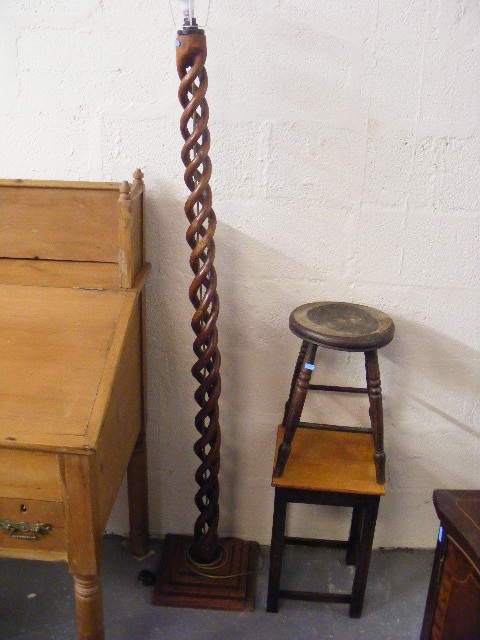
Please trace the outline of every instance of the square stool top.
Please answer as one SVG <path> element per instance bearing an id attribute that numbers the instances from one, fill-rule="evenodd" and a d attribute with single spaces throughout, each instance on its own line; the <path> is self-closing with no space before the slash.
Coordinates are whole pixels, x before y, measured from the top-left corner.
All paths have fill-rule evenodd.
<path id="1" fill-rule="evenodd" d="M 377 484 L 373 456 L 374 450 L 372 436 L 368 434 L 306 428 L 298 428 L 293 441 L 291 452 L 282 477 L 272 479 L 272 486 L 276 488 L 374 495 L 385 495 L 384 485 Z M 277 451 L 283 439 L 284 428 L 279 425 L 275 450 Z"/>

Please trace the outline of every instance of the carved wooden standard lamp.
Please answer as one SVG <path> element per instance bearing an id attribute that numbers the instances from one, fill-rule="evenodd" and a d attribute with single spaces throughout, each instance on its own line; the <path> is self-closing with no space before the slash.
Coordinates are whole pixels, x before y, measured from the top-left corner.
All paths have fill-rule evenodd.
<path id="1" fill-rule="evenodd" d="M 212 196 L 210 187 L 211 163 L 209 156 L 210 138 L 208 127 L 208 106 L 205 98 L 208 81 L 204 65 L 207 53 L 205 32 L 198 25 L 193 0 L 180 0 L 184 21 L 175 41 L 177 69 L 180 78 L 179 99 L 184 110 L 180 120 L 180 128 L 184 141 L 181 157 L 185 167 L 184 180 L 191 193 L 185 203 L 185 211 L 189 224 L 186 237 L 191 250 L 190 264 L 194 277 L 189 289 L 189 297 L 195 309 L 191 323 L 195 334 L 193 349 L 197 360 L 192 368 L 192 373 L 199 385 L 194 394 L 195 400 L 200 408 L 195 417 L 195 426 L 200 436 L 193 448 L 201 462 L 194 477 L 199 487 L 194 500 L 200 512 L 195 524 L 193 536 L 167 534 L 156 580 L 152 603 L 159 605 L 244 611 L 253 609 L 255 570 L 258 544 L 233 538 L 219 539 L 217 533 L 219 518 L 219 500 L 220 436 L 218 401 L 220 394 L 220 355 L 217 344 L 217 321 L 219 305 L 216 283 L 214 234 L 216 225 L 216 217 L 212 207 Z"/>

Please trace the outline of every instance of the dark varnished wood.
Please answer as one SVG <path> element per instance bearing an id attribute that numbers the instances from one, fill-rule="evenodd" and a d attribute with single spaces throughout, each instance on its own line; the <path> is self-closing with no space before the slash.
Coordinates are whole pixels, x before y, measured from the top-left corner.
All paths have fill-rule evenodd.
<path id="1" fill-rule="evenodd" d="M 421 640 L 478 640 L 480 636 L 480 490 L 436 490 L 433 495 L 434 503 L 440 522 L 440 528 L 427 598 L 421 635 Z"/>
<path id="2" fill-rule="evenodd" d="M 327 301 L 304 304 L 298 307 L 290 314 L 289 324 L 291 331 L 300 338 L 328 348 L 350 351 L 364 351 L 383 347 L 393 339 L 394 331 L 394 324 L 389 316 L 376 309 L 362 305 L 340 302 L 332 302 Z"/>
<path id="3" fill-rule="evenodd" d="M 307 346 L 302 364 L 298 368 L 298 360 L 296 370 L 298 374 L 293 385 L 292 383 L 293 390 L 288 402 L 289 407 L 284 422 L 285 432 L 283 440 L 278 451 L 277 459 L 274 471 L 274 476 L 279 477 L 282 475 L 284 468 L 290 454 L 291 444 L 301 416 L 312 374 L 313 361 L 314 363 L 317 347 L 314 343 L 307 343 Z"/>
<path id="4" fill-rule="evenodd" d="M 338 602 L 350 604 L 350 617 L 360 617 L 363 606 L 371 552 L 380 496 L 371 496 L 303 490 L 290 490 L 276 487 L 275 492 L 275 501 L 272 531 L 267 606 L 267 612 L 278 612 L 280 598 L 325 602 Z M 347 548 L 347 563 L 356 566 L 351 593 L 336 593 L 316 591 L 296 591 L 280 588 L 284 547 L 289 544 L 336 548 Z M 288 503 L 303 503 L 352 507 L 352 530 L 355 530 L 355 536 L 350 535 L 349 541 L 315 540 L 286 537 L 285 530 Z"/>
<path id="5" fill-rule="evenodd" d="M 180 119 L 180 129 L 184 142 L 181 155 L 185 168 L 184 181 L 191 193 L 185 203 L 185 213 L 189 223 L 186 235 L 187 241 L 191 249 L 190 264 L 194 277 L 189 289 L 189 298 L 195 309 L 191 323 L 195 336 L 193 348 L 197 360 L 192 367 L 192 373 L 199 385 L 193 397 L 200 408 L 195 418 L 195 427 L 200 436 L 193 448 L 201 463 L 194 476 L 199 488 L 194 498 L 200 513 L 195 523 L 192 553 L 198 563 L 211 563 L 218 557 L 219 547 L 217 534 L 219 515 L 218 499 L 219 495 L 218 475 L 220 466 L 220 430 L 218 401 L 221 389 L 220 368 L 220 353 L 218 347 L 218 333 L 216 325 L 219 309 L 219 299 L 216 287 L 217 279 L 214 265 L 215 251 L 214 235 L 216 227 L 216 218 L 212 205 L 212 194 L 209 184 L 212 168 L 209 156 L 210 140 L 208 125 L 209 112 L 206 97 L 208 81 L 205 65 L 207 54 L 206 38 L 204 34 L 194 31 L 177 36 L 176 59 L 180 81 L 178 96 L 184 110 Z"/>
<path id="6" fill-rule="evenodd" d="M 138 438 L 127 468 L 127 481 L 129 512 L 129 534 L 128 547 L 130 552 L 139 559 L 144 557 L 150 553 L 148 534 L 149 530 L 149 524 L 148 501 L 145 499 L 148 494 L 147 459 L 146 434 L 145 429 L 143 426 Z"/>
<path id="7" fill-rule="evenodd" d="M 365 351 L 365 359 L 366 377 L 369 402 L 369 413 L 375 449 L 374 458 L 376 469 L 377 482 L 381 484 L 385 484 L 385 470 L 386 456 L 383 447 L 384 436 L 383 411 L 381 387 L 380 374 L 377 354 L 377 350 Z"/>
<path id="8" fill-rule="evenodd" d="M 292 441 L 299 426 L 304 427 L 350 432 L 358 431 L 372 433 L 375 448 L 374 455 L 377 481 L 380 485 L 385 483 L 386 458 L 383 446 L 383 415 L 380 373 L 378 363 L 377 349 L 389 343 L 395 334 L 393 320 L 381 311 L 362 305 L 332 302 L 318 302 L 300 306 L 290 314 L 290 328 L 294 334 L 303 339 L 293 374 L 289 396 L 285 406 L 283 425 L 285 429 L 284 439 L 279 447 L 274 473 L 274 477 L 281 477 L 290 454 Z M 308 390 L 360 394 L 369 394 L 369 408 L 370 428 L 311 423 L 301 423 L 301 416 Z M 347 351 L 364 351 L 366 375 L 366 388 L 317 384 L 311 383 L 311 379 L 316 352 L 318 346 Z"/>
<path id="9" fill-rule="evenodd" d="M 298 377 L 305 361 L 306 351 L 307 351 L 308 343 L 306 340 L 303 340 L 300 349 L 297 359 L 294 371 L 292 378 L 289 396 L 285 405 L 284 416 L 281 424 L 285 424 L 292 400 L 297 382 Z"/>
<path id="10" fill-rule="evenodd" d="M 195 521 L 193 536 L 168 535 L 163 549 L 153 596 L 153 603 L 157 605 L 243 611 L 252 609 L 255 580 L 253 544 L 236 539 L 218 540 L 220 447 L 221 437 L 218 402 L 221 390 L 220 364 L 221 360 L 218 344 L 217 320 L 219 311 L 216 270 L 214 266 L 216 217 L 212 205 L 212 193 L 209 184 L 212 168 L 209 156 L 210 136 L 208 125 L 209 112 L 206 97 L 208 81 L 205 65 L 207 50 L 205 34 L 195 27 L 187 27 L 178 33 L 176 44 L 176 61 L 180 83 L 178 95 L 183 111 L 180 120 L 180 129 L 184 142 L 181 153 L 182 160 L 185 167 L 184 180 L 190 192 L 184 208 L 189 224 L 186 235 L 190 250 L 190 266 L 194 276 L 189 289 L 189 297 L 194 309 L 191 325 L 195 334 L 193 349 L 197 359 L 192 368 L 192 373 L 198 384 L 194 397 L 199 409 L 195 417 L 195 427 L 199 435 L 193 449 L 201 462 L 194 475 L 198 488 L 194 500 L 200 513 Z M 232 578 L 225 579 L 224 571 L 227 567 Z M 190 560 L 187 567 L 185 557 Z"/>
<path id="11" fill-rule="evenodd" d="M 352 514 L 349 537 L 347 544 L 346 565 L 355 565 L 359 550 L 358 547 L 360 541 L 364 518 L 364 512 L 357 507 L 353 507 Z"/>
<path id="12" fill-rule="evenodd" d="M 161 562 L 158 570 L 153 598 L 153 605 L 235 611 L 254 611 L 254 577 L 257 567 L 259 548 L 257 543 L 240 540 L 236 538 L 222 538 L 220 542 L 222 552 L 218 564 L 207 567 L 195 567 L 189 560 L 190 551 L 194 542 L 192 537 L 168 534 L 165 539 Z"/>
<path id="13" fill-rule="evenodd" d="M 372 457 L 373 444 L 368 434 L 357 434 L 301 428 L 292 442 L 290 461 L 281 477 L 272 476 L 272 484 L 275 489 L 274 511 L 272 529 L 267 611 L 277 613 L 280 598 L 350 603 L 350 617 L 360 617 L 362 609 L 380 497 L 384 494 L 383 486 L 376 483 L 374 463 Z M 333 593 L 289 590 L 281 588 L 282 560 L 285 545 L 303 545 L 346 549 L 346 563 L 355 566 L 355 572 L 350 593 Z M 313 504 L 352 508 L 352 518 L 348 540 L 329 540 L 285 536 L 287 509 L 289 503 Z M 283 438 L 284 428 L 280 427 L 277 436 L 276 451 Z"/>

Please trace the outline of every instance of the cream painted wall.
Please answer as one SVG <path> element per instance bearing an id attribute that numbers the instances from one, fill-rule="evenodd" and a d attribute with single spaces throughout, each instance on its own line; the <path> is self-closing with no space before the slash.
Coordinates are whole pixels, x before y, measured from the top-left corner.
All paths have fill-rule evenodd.
<path id="1" fill-rule="evenodd" d="M 375 544 L 379 546 L 434 546 L 437 522 L 430 498 L 435 487 L 472 488 L 479 484 L 480 432 L 479 218 L 480 200 L 480 3 L 476 0 L 222 0 L 213 0 L 208 29 L 208 68 L 214 204 L 218 219 L 216 239 L 221 313 L 219 325 L 223 386 L 221 399 L 222 449 L 220 533 L 269 542 L 273 495 L 269 482 L 275 429 L 281 415 L 299 342 L 288 331 L 288 315 L 297 304 L 322 299 L 353 301 L 379 307 L 393 316 L 398 330 L 394 342 L 379 353 L 384 393 L 388 470 L 387 497 L 382 501 Z M 4 177 L 110 180 L 127 179 L 137 165 L 143 169 L 148 190 L 147 225 L 148 258 L 154 266 L 148 288 L 148 372 L 151 523 L 154 534 L 191 532 L 197 513 L 193 504 L 195 459 L 192 449 L 194 443 L 191 308 L 186 292 L 190 281 L 180 146 L 173 26 L 167 0 L 2 0 L 0 7 L 0 175 Z M 346 523 L 338 514 L 309 507 L 292 511 L 291 527 L 314 535 L 323 521 L 329 534 Z M 322 361 L 332 380 L 362 381 L 362 359 L 324 351 Z M 361 410 L 336 399 L 324 406 L 331 419 L 361 421 Z M 121 534 L 127 530 L 125 490 L 121 493 L 108 528 Z"/>

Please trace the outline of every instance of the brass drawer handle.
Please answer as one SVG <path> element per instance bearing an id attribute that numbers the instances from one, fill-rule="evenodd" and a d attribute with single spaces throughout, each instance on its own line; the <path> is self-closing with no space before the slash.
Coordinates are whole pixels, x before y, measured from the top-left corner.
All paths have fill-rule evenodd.
<path id="1" fill-rule="evenodd" d="M 13 538 L 28 540 L 34 540 L 46 535 L 51 531 L 52 525 L 45 523 L 30 524 L 25 522 L 14 523 L 8 520 L 0 520 L 0 529 Z"/>

